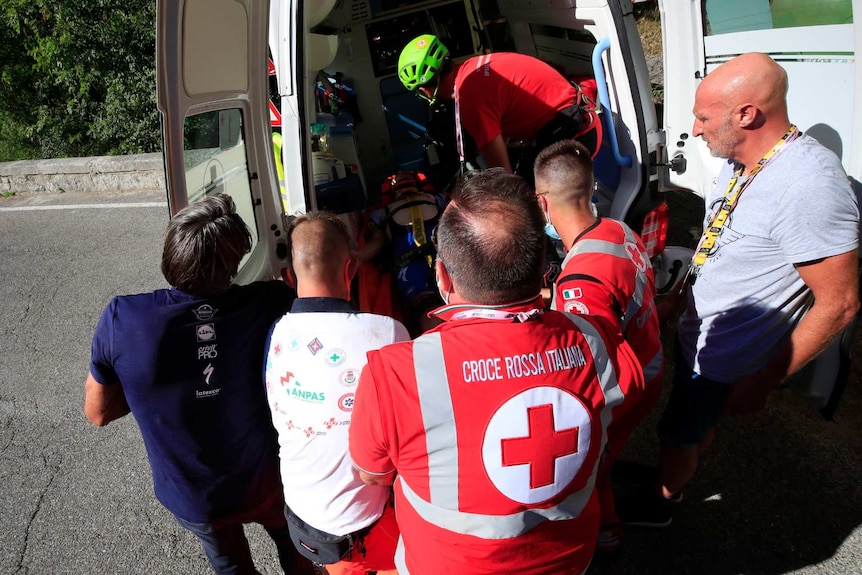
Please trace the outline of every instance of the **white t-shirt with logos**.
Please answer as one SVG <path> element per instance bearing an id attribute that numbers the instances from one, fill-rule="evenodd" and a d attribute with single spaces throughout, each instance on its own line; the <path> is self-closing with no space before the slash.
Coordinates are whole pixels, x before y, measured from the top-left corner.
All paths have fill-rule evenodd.
<path id="1" fill-rule="evenodd" d="M 409 340 L 408 332 L 399 322 L 389 317 L 366 313 L 321 312 L 288 313 L 275 323 L 270 339 L 265 369 L 266 389 L 274 426 L 279 436 L 281 475 L 286 503 L 302 520 L 316 528 L 334 535 L 346 535 L 368 526 L 380 517 L 388 498 L 389 487 L 366 485 L 359 477 L 348 452 L 348 433 L 354 397 L 360 374 L 367 361 L 366 353 L 392 343 Z"/>

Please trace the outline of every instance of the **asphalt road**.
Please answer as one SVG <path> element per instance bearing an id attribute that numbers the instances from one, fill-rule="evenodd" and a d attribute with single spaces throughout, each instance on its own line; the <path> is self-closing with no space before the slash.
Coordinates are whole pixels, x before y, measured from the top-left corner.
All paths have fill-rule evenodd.
<path id="1" fill-rule="evenodd" d="M 99 429 L 89 423 L 83 415 L 83 383 L 88 371 L 91 335 L 101 311 L 113 295 L 167 287 L 159 271 L 161 239 L 169 216 L 163 193 L 131 193 L 112 198 L 74 194 L 21 196 L 0 200 L 0 406 L 0 573 L 21 575 L 62 574 L 204 574 L 212 573 L 194 536 L 179 527 L 155 499 L 144 447 L 134 419 L 130 416 Z M 253 525 L 249 530 L 259 569 L 265 574 L 278 573 L 275 551 L 264 531 Z M 145 204 L 141 207 L 80 208 L 75 206 L 110 202 Z M 54 204 L 70 206 L 59 210 L 9 211 L 12 207 L 42 208 Z"/>
<path id="2" fill-rule="evenodd" d="M 161 237 L 168 218 L 163 196 L 156 193 L 129 193 L 114 197 L 74 195 L 36 195 L 0 199 L 0 384 L 0 574 L 202 574 L 211 572 L 194 537 L 177 526 L 154 498 L 146 455 L 134 420 L 129 416 L 100 430 L 83 417 L 83 384 L 88 368 L 90 339 L 94 325 L 111 296 L 165 287 L 158 269 Z M 862 452 L 861 370 L 857 367 L 835 423 L 823 422 L 815 411 L 787 392 L 774 397 L 765 414 L 726 421 L 694 482 L 690 485 L 670 527 L 658 530 L 628 528 L 622 555 L 613 562 L 595 562 L 591 575 L 690 574 L 717 575 L 758 574 L 862 574 Z M 277 573 L 275 553 L 262 529 L 249 527 L 252 550 L 262 574 Z M 655 457 L 652 422 L 646 423 L 631 442 L 626 457 L 647 463 Z M 117 205 L 98 208 L 80 206 L 111 202 Z M 62 209 L 43 209 L 60 203 Z"/>

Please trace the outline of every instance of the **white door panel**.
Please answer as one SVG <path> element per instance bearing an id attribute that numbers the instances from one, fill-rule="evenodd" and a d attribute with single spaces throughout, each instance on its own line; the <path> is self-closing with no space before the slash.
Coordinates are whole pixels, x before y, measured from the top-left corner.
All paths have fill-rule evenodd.
<path id="1" fill-rule="evenodd" d="M 233 0 L 212 0 L 207 2 L 187 1 L 182 15 L 183 37 L 183 87 L 190 97 L 219 92 L 248 92 L 249 49 L 248 42 L 248 15 L 244 6 Z M 201 38 L 218 38 L 217 42 L 199 42 Z"/>
<path id="2" fill-rule="evenodd" d="M 162 117 L 166 178 L 171 214 L 190 204 L 218 191 L 231 195 L 253 238 L 252 250 L 243 261 L 237 279 L 240 284 L 275 276 L 284 266 L 284 233 L 267 110 L 268 90 L 266 75 L 268 7 L 266 0 L 160 0 L 157 5 L 157 82 L 158 104 Z"/>
<path id="3" fill-rule="evenodd" d="M 791 120 L 803 131 L 810 132 L 840 157 L 845 166 L 849 164 L 851 144 L 854 136 L 851 120 L 854 98 L 854 74 L 859 67 L 854 58 L 853 24 L 796 28 L 785 28 L 732 33 L 706 37 L 704 42 L 708 72 L 738 54 L 754 51 L 767 53 L 787 71 L 789 80 L 788 105 Z"/>
<path id="4" fill-rule="evenodd" d="M 719 166 L 710 155 L 703 142 L 690 137 L 693 124 L 692 110 L 696 88 L 705 71 L 705 60 L 703 42 L 703 20 L 701 10 L 701 0 L 659 0 L 662 28 L 664 88 L 664 127 L 666 134 L 666 155 L 668 160 L 677 157 L 683 158 L 687 164 L 684 171 L 675 172 L 665 168 L 660 171 L 661 182 L 664 188 L 691 190 L 703 197 L 711 188 L 713 176 Z"/>
<path id="5" fill-rule="evenodd" d="M 308 69 L 301 57 L 305 51 L 298 45 L 306 38 L 302 31 L 306 28 L 299 25 L 299 2 L 295 0 L 272 0 L 270 8 L 270 25 L 268 39 L 273 61 L 277 72 L 276 77 L 281 106 L 283 143 L 282 156 L 285 177 L 286 195 L 283 199 L 285 212 L 290 215 L 298 215 L 314 208 L 314 194 L 306 194 L 306 190 L 310 188 L 308 174 L 312 173 L 310 151 L 307 144 L 310 140 L 308 128 L 314 120 L 311 111 L 314 104 L 310 101 L 308 110 L 303 108 L 303 84 L 313 84 L 314 79 L 308 77 Z M 314 2 L 308 2 L 312 11 L 318 10 Z M 319 14 L 307 15 L 317 19 Z M 313 95 L 313 90 L 309 89 L 308 93 Z"/>
<path id="6" fill-rule="evenodd" d="M 745 30 L 705 36 L 700 0 L 686 2 L 668 1 L 661 3 L 664 47 L 665 83 L 665 127 L 667 134 L 667 160 L 681 155 L 686 161 L 685 172 L 663 171 L 664 187 L 688 189 L 704 197 L 710 191 L 723 161 L 712 158 L 702 141 L 691 137 L 693 118 L 691 113 L 696 88 L 704 74 L 739 54 L 756 51 L 768 54 L 786 69 L 789 80 L 788 108 L 791 120 L 841 157 L 848 174 L 858 182 L 862 177 L 862 110 L 853 103 L 858 101 L 862 82 L 862 64 L 855 56 L 860 43 L 862 0 L 853 0 L 854 22 L 828 25 L 772 28 L 771 3 L 749 3 L 751 14 L 736 14 L 728 21 L 729 4 L 707 3 L 723 20 L 715 26 L 724 29 L 750 28 Z"/>

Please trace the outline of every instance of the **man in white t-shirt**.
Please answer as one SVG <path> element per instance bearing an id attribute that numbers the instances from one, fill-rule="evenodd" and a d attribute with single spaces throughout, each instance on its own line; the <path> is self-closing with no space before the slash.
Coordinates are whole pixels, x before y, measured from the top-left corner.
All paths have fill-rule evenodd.
<path id="1" fill-rule="evenodd" d="M 714 156 L 727 159 L 707 204 L 704 230 L 683 290 L 674 290 L 662 306 L 672 311 L 675 298 L 686 305 L 678 325 L 673 389 L 657 430 L 662 441 L 658 479 L 650 496 L 618 504 L 618 512 L 624 523 L 661 527 L 671 522 L 671 502 L 680 498 L 680 491 L 695 474 L 701 454 L 709 445 L 722 416 L 762 411 L 771 393 L 817 356 L 831 343 L 853 319 L 859 308 L 858 224 L 859 212 L 856 199 L 839 159 L 813 138 L 800 132 L 789 120 L 786 98 L 788 87 L 787 72 L 766 54 L 747 52 L 715 68 L 700 84 L 695 95 L 693 137 L 701 136 Z"/>
<path id="2" fill-rule="evenodd" d="M 281 472 L 291 536 L 300 553 L 326 567 L 330 575 L 394 570 L 394 555 L 399 533 L 390 501 L 390 488 L 366 485 L 359 476 L 348 453 L 348 433 L 356 384 L 367 360 L 366 353 L 391 343 L 410 339 L 403 325 L 389 317 L 355 311 L 349 302 L 351 282 L 357 266 L 351 258 L 348 233 L 340 218 L 327 212 L 313 212 L 298 218 L 290 233 L 292 272 L 298 295 L 290 311 L 274 324 L 269 340 L 265 374 L 267 395 L 274 425 L 279 437 Z"/>

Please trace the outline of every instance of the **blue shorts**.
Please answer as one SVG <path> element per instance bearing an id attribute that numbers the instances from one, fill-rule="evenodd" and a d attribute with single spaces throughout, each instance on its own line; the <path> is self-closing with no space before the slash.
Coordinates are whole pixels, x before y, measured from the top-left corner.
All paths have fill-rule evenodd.
<path id="1" fill-rule="evenodd" d="M 664 412 L 658 424 L 658 434 L 662 443 L 685 449 L 696 448 L 706 436 L 709 430 L 717 425 L 721 417 L 724 403 L 732 384 L 714 381 L 695 373 L 682 356 L 679 343 L 675 342 L 675 350 L 674 373 L 671 394 Z"/>

